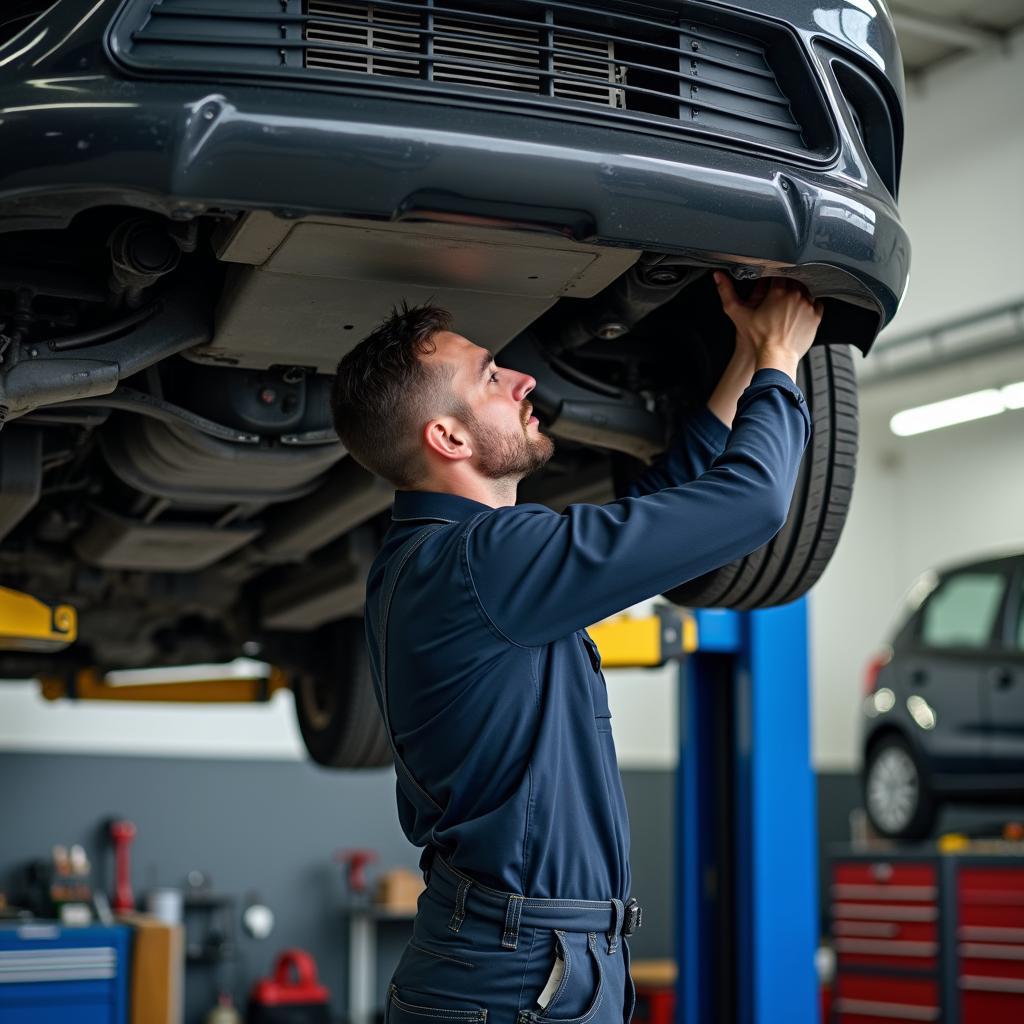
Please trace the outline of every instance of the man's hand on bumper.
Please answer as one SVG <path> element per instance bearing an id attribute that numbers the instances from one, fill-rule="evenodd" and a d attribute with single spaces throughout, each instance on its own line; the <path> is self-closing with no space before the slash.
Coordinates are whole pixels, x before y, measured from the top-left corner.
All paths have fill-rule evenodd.
<path id="1" fill-rule="evenodd" d="M 739 297 L 728 274 L 716 270 L 714 278 L 724 310 L 737 328 L 737 351 L 753 352 L 755 369 L 772 368 L 783 371 L 795 380 L 797 365 L 813 343 L 823 312 L 823 302 L 812 300 L 804 287 L 797 282 L 783 278 L 761 279 L 745 301 Z"/>

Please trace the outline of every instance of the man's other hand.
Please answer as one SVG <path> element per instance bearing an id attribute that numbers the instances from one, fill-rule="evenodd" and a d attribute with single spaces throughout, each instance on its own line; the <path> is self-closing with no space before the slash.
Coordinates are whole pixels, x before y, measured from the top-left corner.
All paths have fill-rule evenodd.
<path id="1" fill-rule="evenodd" d="M 823 312 L 823 302 L 812 300 L 804 287 L 797 282 L 780 277 L 759 280 L 747 300 L 740 299 L 728 274 L 716 270 L 714 277 L 724 311 L 737 328 L 737 345 L 748 345 L 755 351 L 756 369 L 773 368 L 783 371 L 795 380 L 797 365 L 813 343 Z"/>

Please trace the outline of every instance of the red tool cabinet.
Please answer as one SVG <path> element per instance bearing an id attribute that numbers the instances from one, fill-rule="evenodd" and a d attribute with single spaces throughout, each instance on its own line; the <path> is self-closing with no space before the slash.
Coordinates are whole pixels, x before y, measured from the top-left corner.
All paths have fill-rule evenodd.
<path id="1" fill-rule="evenodd" d="M 862 854 L 842 853 L 832 858 L 830 900 L 832 940 L 836 954 L 836 974 L 830 1024 L 883 1024 L 887 1021 L 934 1021 L 943 1024 L 1021 1024 L 1024 1020 L 1024 854 L 915 854 L 911 852 Z"/>

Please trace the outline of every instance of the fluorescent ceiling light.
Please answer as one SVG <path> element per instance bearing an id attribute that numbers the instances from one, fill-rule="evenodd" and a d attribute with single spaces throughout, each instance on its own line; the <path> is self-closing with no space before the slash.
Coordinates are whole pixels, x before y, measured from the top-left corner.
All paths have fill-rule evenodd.
<path id="1" fill-rule="evenodd" d="M 1024 409 L 1024 381 L 998 388 L 992 388 L 905 410 L 894 415 L 890 421 L 890 429 L 898 436 L 908 436 L 996 415 L 1011 409 Z"/>
<path id="2" fill-rule="evenodd" d="M 1006 386 L 1001 389 L 1001 393 L 1007 409 L 1019 409 L 1024 408 L 1024 381 Z"/>

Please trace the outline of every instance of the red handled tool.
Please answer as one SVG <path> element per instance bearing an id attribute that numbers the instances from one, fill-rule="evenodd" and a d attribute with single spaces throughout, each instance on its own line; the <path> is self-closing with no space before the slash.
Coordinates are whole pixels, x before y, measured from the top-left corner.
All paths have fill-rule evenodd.
<path id="1" fill-rule="evenodd" d="M 113 910 L 118 912 L 132 911 L 136 908 L 130 880 L 130 847 L 137 833 L 136 825 L 126 820 L 115 820 L 110 823 L 109 829 L 115 848 L 115 890 L 111 904 Z"/>
<path id="2" fill-rule="evenodd" d="M 376 851 L 368 849 L 354 849 L 350 850 L 340 850 L 335 853 L 334 860 L 346 866 L 346 880 L 350 893 L 362 896 L 367 892 L 366 866 L 378 860 L 378 855 Z"/>

